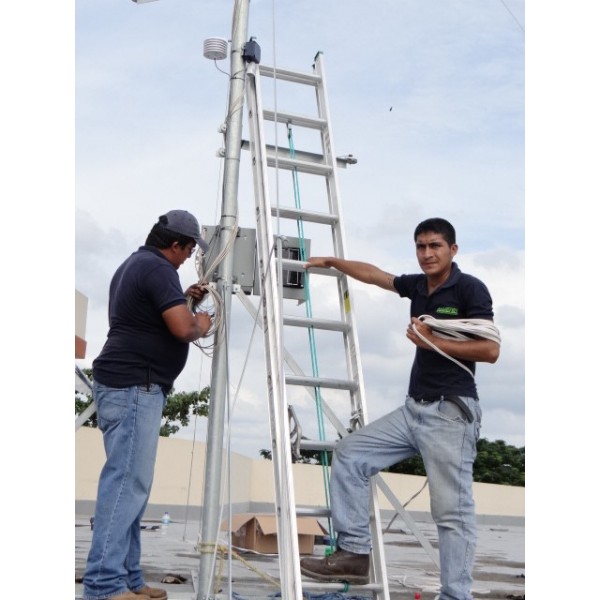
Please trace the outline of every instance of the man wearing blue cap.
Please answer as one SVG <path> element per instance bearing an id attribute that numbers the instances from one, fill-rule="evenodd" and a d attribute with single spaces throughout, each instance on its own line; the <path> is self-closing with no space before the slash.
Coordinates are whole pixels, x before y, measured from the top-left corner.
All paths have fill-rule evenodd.
<path id="1" fill-rule="evenodd" d="M 200 301 L 205 294 L 197 283 L 183 292 L 177 270 L 193 253 L 197 244 L 204 253 L 208 247 L 200 235 L 199 224 L 195 217 L 185 210 L 172 210 L 160 216 L 143 245 L 121 264 L 112 278 L 109 293 L 109 330 L 104 347 L 93 363 L 93 396 L 96 403 L 98 426 L 103 433 L 106 461 L 99 479 L 92 541 L 83 582 L 85 600 L 165 600 L 167 591 L 145 585 L 140 565 L 141 547 L 141 521 L 151 491 L 162 413 L 167 395 L 186 363 L 190 343 L 206 335 L 211 325 L 210 315 L 201 311 L 195 315 L 188 307 L 186 295 Z"/>

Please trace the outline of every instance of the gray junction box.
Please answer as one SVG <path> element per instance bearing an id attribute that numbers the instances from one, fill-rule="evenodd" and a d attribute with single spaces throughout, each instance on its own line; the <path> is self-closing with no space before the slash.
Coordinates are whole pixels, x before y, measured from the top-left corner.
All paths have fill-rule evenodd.
<path id="1" fill-rule="evenodd" d="M 233 266 L 232 283 L 239 285 L 244 293 L 248 295 L 261 295 L 260 279 L 258 273 L 256 238 L 256 230 L 251 228 L 238 228 L 233 250 Z M 305 301 L 304 287 L 305 273 L 302 271 L 284 270 L 282 271 L 283 279 L 283 298 L 288 299 L 295 299 L 300 303 Z M 299 238 L 285 236 L 282 245 L 283 258 L 301 261 L 301 246 Z M 217 231 L 217 226 L 202 226 L 202 237 L 208 243 L 213 253 L 216 251 L 211 248 L 217 247 L 212 239 Z M 304 239 L 304 245 L 306 257 L 310 257 L 310 240 Z M 216 281 L 216 272 L 211 275 L 210 280 Z M 277 252 L 276 242 L 274 238 L 273 242 L 275 246 L 274 252 Z"/>

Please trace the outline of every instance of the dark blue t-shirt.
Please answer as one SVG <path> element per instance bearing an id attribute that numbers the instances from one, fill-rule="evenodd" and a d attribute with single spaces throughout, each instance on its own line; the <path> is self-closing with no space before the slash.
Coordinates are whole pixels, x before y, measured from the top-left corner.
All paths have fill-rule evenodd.
<path id="1" fill-rule="evenodd" d="M 493 319 L 492 299 L 486 285 L 475 277 L 462 273 L 457 265 L 453 262 L 450 276 L 444 284 L 428 296 L 426 276 L 424 274 L 402 275 L 394 278 L 394 286 L 401 297 L 407 297 L 411 299 L 410 317 L 418 317 L 424 314 L 430 315 L 437 319 Z M 445 395 L 457 395 L 477 397 L 477 391 L 475 381 L 468 372 L 436 351 L 417 347 L 411 373 L 408 394 L 415 398 Z M 471 372 L 475 374 L 475 362 L 460 360 Z"/>
<path id="2" fill-rule="evenodd" d="M 99 382 L 110 387 L 126 387 L 151 383 L 161 385 L 166 392 L 171 389 L 174 381 L 183 369 L 187 359 L 189 344 L 179 341 L 170 333 L 162 316 L 163 311 L 180 304 L 185 304 L 186 300 L 176 269 L 157 248 L 143 245 L 127 259 L 116 271 L 111 281 L 109 295 L 109 330 L 106 342 L 100 354 L 93 362 L 93 378 Z"/>

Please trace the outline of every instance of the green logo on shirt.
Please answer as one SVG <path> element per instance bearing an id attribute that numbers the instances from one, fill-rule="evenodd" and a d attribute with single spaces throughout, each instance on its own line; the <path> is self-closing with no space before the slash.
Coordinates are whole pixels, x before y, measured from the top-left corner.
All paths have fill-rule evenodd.
<path id="1" fill-rule="evenodd" d="M 458 315 L 458 308 L 454 307 L 439 307 L 436 309 L 436 313 L 440 314 L 456 316 Z"/>

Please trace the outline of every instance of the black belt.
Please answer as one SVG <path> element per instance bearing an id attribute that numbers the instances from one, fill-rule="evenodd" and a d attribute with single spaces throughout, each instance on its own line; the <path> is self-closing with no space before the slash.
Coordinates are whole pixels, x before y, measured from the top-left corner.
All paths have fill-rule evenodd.
<path id="1" fill-rule="evenodd" d="M 460 396 L 452 395 L 443 395 L 439 396 L 425 396 L 414 398 L 414 400 L 420 403 L 425 404 L 429 404 L 434 402 L 443 400 L 451 402 L 458 406 L 469 423 L 471 423 L 474 421 L 474 417 L 469 407 Z"/>

